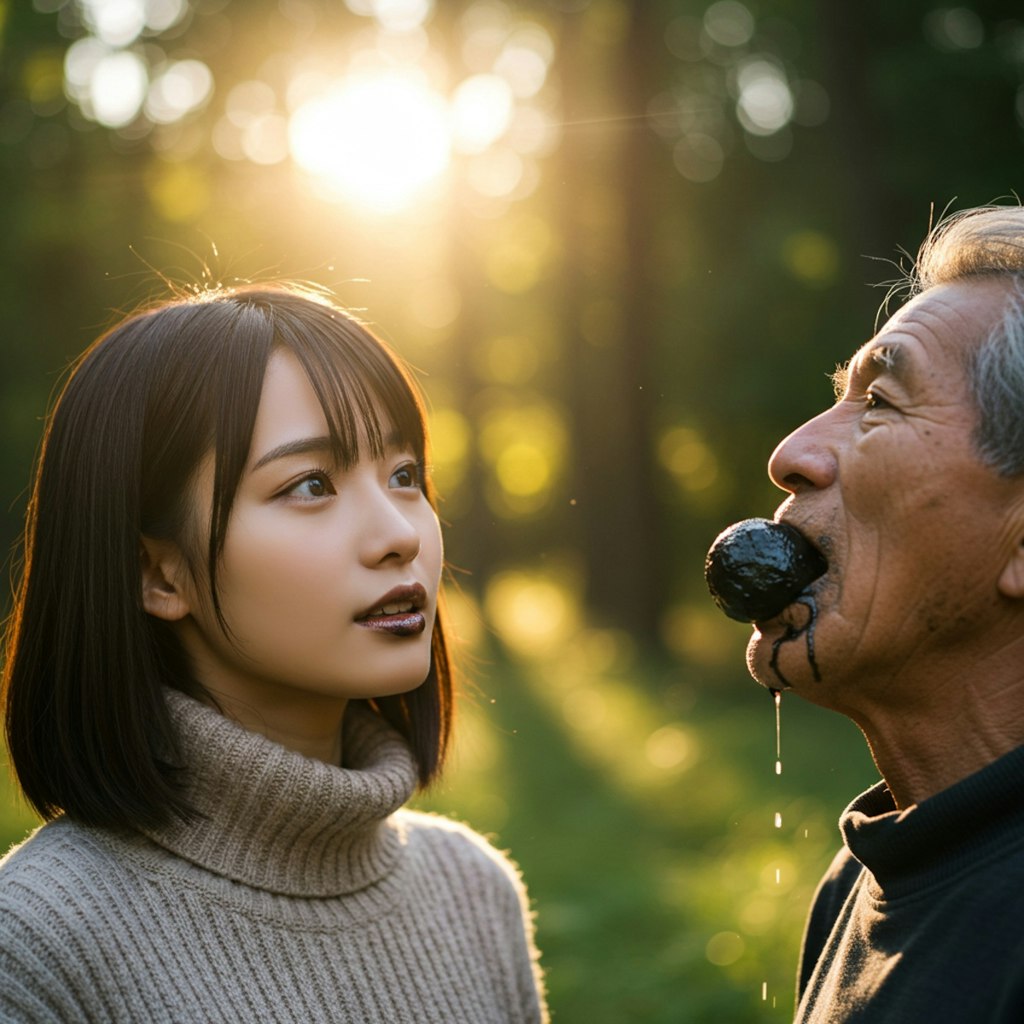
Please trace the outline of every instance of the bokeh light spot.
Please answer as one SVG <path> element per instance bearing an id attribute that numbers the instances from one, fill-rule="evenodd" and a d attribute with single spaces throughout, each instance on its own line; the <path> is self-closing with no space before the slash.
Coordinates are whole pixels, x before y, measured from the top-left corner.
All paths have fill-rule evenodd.
<path id="1" fill-rule="evenodd" d="M 837 280 L 840 267 L 840 256 L 838 247 L 832 239 L 818 231 L 806 230 L 794 234 L 785 239 L 782 250 L 785 265 L 793 275 L 808 286 L 821 288 L 829 286 Z"/>
<path id="2" fill-rule="evenodd" d="M 925 34 L 931 44 L 939 50 L 948 52 L 978 48 L 984 40 L 985 31 L 983 22 L 975 11 L 967 7 L 960 6 L 951 8 L 939 8 L 928 13 L 924 20 Z"/>
<path id="3" fill-rule="evenodd" d="M 183 19 L 189 9 L 187 0 L 145 0 L 145 23 L 147 28 L 155 33 L 164 32 L 176 25 Z"/>
<path id="4" fill-rule="evenodd" d="M 432 450 L 432 471 L 435 485 L 442 496 L 456 489 L 464 478 L 471 449 L 471 430 L 468 420 L 456 410 L 449 406 L 432 410 L 430 415 Z"/>
<path id="5" fill-rule="evenodd" d="M 539 511 L 548 500 L 552 487 L 562 468 L 568 443 L 566 428 L 560 414 L 548 405 L 539 403 L 532 405 L 500 405 L 488 411 L 483 417 L 479 436 L 481 453 L 492 468 L 494 481 L 498 487 L 498 493 L 493 496 L 496 511 L 503 515 L 527 515 Z"/>
<path id="6" fill-rule="evenodd" d="M 508 6 L 500 0 L 475 0 L 460 14 L 460 22 L 464 35 L 462 47 L 462 57 L 467 67 L 478 70 L 491 69 L 498 58 L 509 33 L 512 18 Z"/>
<path id="7" fill-rule="evenodd" d="M 763 59 L 753 59 L 742 64 L 737 71 L 737 84 L 739 92 L 736 109 L 738 118 L 745 129 L 755 135 L 769 135 L 780 130 L 791 121 L 794 110 L 794 100 L 784 71 L 773 62 Z"/>
<path id="8" fill-rule="evenodd" d="M 137 39 L 146 26 L 146 5 L 144 0 L 82 0 L 81 5 L 82 15 L 86 25 L 95 36 L 111 47 L 121 47 L 129 45 Z"/>
<path id="9" fill-rule="evenodd" d="M 88 89 L 89 109 L 83 108 L 83 112 L 106 127 L 119 128 L 130 124 L 140 112 L 147 93 L 148 77 L 146 64 L 136 53 L 126 51 L 105 54 L 93 67 Z"/>
<path id="10" fill-rule="evenodd" d="M 456 89 L 452 97 L 452 133 L 454 146 L 463 153 L 480 153 L 504 134 L 510 122 L 514 104 L 512 91 L 508 83 L 498 75 L 488 74 L 478 74 L 465 79 Z"/>
<path id="11" fill-rule="evenodd" d="M 540 25 L 530 24 L 516 31 L 506 44 L 494 64 L 494 72 L 505 79 L 517 97 L 528 98 L 537 94 L 545 83 L 550 64 L 554 56 L 554 44 L 549 34 Z"/>
<path id="12" fill-rule="evenodd" d="M 26 95 L 34 110 L 42 112 L 50 109 L 54 101 L 63 98 L 63 58 L 55 51 L 38 51 L 30 56 L 25 62 L 22 72 L 22 79 Z"/>
<path id="13" fill-rule="evenodd" d="M 145 112 L 148 118 L 157 124 L 168 124 L 178 120 L 188 113 L 201 107 L 211 95 L 213 87 L 213 76 L 208 67 L 200 61 L 191 59 L 171 63 L 161 70 L 154 79 L 149 89 L 145 104 Z"/>
<path id="14" fill-rule="evenodd" d="M 722 146 L 716 138 L 700 132 L 694 132 L 688 134 L 678 141 L 673 150 L 673 161 L 679 173 L 689 180 L 698 183 L 708 182 L 716 178 L 720 173 L 724 164 L 725 154 Z"/>
<path id="15" fill-rule="evenodd" d="M 648 737 L 645 746 L 645 754 L 649 762 L 656 768 L 669 772 L 680 772 L 696 760 L 697 749 L 693 737 L 683 726 L 671 724 L 659 728 Z"/>
<path id="16" fill-rule="evenodd" d="M 242 131 L 241 144 L 245 156 L 255 164 L 270 165 L 284 161 L 288 155 L 288 124 L 283 116 L 276 114 L 268 114 L 252 118 Z"/>
<path id="17" fill-rule="evenodd" d="M 749 42 L 753 35 L 755 26 L 754 18 L 749 9 L 737 0 L 719 0 L 706 10 L 703 20 L 703 26 L 708 35 L 718 44 L 730 47 L 742 46 Z"/>
<path id="18" fill-rule="evenodd" d="M 346 0 L 346 6 L 356 14 L 374 17 L 385 30 L 393 32 L 411 32 L 421 27 L 433 11 L 433 0 Z"/>
<path id="19" fill-rule="evenodd" d="M 225 112 L 228 119 L 242 129 L 254 118 L 270 113 L 276 109 L 276 95 L 273 89 L 265 82 L 258 80 L 246 80 L 235 85 L 228 94 L 225 104 Z"/>
<path id="20" fill-rule="evenodd" d="M 484 605 L 488 620 L 504 643 L 516 653 L 525 657 L 541 657 L 564 643 L 576 628 L 578 621 L 578 608 L 570 591 L 555 579 L 516 570 L 498 574 L 488 583 Z"/>
<path id="21" fill-rule="evenodd" d="M 540 494 L 549 487 L 552 474 L 552 467 L 546 449 L 527 441 L 516 441 L 504 448 L 495 462 L 495 470 L 499 483 L 507 493 L 516 497 L 530 497 Z"/>
<path id="22" fill-rule="evenodd" d="M 665 647 L 686 663 L 716 667 L 728 667 L 742 662 L 744 648 L 749 637 L 749 627 L 742 628 L 721 614 L 709 601 L 706 608 L 680 604 L 669 607 L 659 621 L 659 631 Z"/>
<path id="23" fill-rule="evenodd" d="M 743 955 L 746 945 L 742 937 L 734 931 L 722 931 L 712 936 L 707 943 L 705 952 L 707 960 L 715 966 L 726 967 L 736 963 Z"/>
<path id="24" fill-rule="evenodd" d="M 715 485 L 719 471 L 717 458 L 698 432 L 693 428 L 678 426 L 665 431 L 659 440 L 657 449 L 659 461 L 685 491 L 700 491 Z"/>
<path id="25" fill-rule="evenodd" d="M 195 167 L 187 163 L 176 163 L 156 162 L 147 174 L 145 183 L 148 196 L 153 207 L 161 217 L 170 222 L 189 222 L 202 214 L 209 204 L 209 185 L 204 175 Z"/>

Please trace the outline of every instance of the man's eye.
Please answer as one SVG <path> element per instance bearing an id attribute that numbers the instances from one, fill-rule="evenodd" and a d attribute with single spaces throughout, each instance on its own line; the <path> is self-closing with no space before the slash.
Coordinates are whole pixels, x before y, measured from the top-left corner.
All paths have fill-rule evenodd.
<path id="1" fill-rule="evenodd" d="M 398 467 L 391 475 L 389 479 L 389 486 L 396 488 L 409 488 L 422 489 L 423 475 L 420 467 L 417 463 L 411 462 Z"/>
<path id="2" fill-rule="evenodd" d="M 310 474 L 289 490 L 289 494 L 302 498 L 320 498 L 336 493 L 327 474 L 320 472 Z"/>
<path id="3" fill-rule="evenodd" d="M 870 390 L 865 393 L 864 402 L 867 409 L 872 410 L 892 407 L 890 403 L 884 398 Z"/>

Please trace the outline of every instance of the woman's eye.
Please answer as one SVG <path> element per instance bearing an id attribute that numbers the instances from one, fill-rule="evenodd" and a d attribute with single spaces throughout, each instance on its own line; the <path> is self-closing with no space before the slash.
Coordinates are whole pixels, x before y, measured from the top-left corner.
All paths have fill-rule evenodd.
<path id="1" fill-rule="evenodd" d="M 291 488 L 288 493 L 291 495 L 309 499 L 325 497 L 336 493 L 328 476 L 322 473 L 314 473 L 304 478 Z"/>
<path id="2" fill-rule="evenodd" d="M 422 489 L 422 476 L 421 467 L 416 463 L 410 462 L 398 467 L 391 475 L 389 479 L 389 486 L 396 488 L 409 488 Z"/>

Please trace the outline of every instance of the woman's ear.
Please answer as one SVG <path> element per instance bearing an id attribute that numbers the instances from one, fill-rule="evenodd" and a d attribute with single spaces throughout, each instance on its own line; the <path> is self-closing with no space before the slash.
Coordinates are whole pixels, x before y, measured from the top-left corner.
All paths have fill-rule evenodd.
<path id="1" fill-rule="evenodd" d="M 177 545 L 170 540 L 158 540 L 142 536 L 140 550 L 142 597 L 144 609 L 149 614 L 166 621 L 178 621 L 190 613 L 189 588 L 190 575 L 185 561 Z"/>

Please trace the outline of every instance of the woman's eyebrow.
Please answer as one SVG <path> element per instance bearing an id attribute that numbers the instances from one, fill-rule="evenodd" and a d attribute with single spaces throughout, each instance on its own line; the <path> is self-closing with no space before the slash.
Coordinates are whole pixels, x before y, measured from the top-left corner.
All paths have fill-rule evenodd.
<path id="1" fill-rule="evenodd" d="M 273 461 L 291 456 L 307 454 L 315 452 L 320 453 L 333 450 L 330 436 L 318 436 L 316 437 L 302 438 L 286 442 L 273 448 L 258 459 L 253 466 L 251 471 L 254 472 Z"/>
<path id="2" fill-rule="evenodd" d="M 385 452 L 390 453 L 398 453 L 415 447 L 409 437 L 396 428 L 392 428 L 383 439 Z"/>

